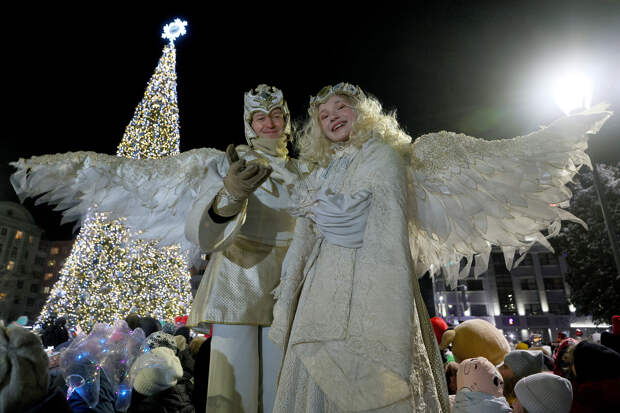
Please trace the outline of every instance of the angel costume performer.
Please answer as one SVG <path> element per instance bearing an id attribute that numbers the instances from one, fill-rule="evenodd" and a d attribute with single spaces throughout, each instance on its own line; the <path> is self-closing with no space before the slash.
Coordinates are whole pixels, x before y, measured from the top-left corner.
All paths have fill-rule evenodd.
<path id="1" fill-rule="evenodd" d="M 595 132 L 610 115 L 602 109 L 564 118 L 537 132 L 509 140 L 487 141 L 447 132 L 424 135 L 411 144 L 392 116 L 383 114 L 379 102 L 364 95 L 358 87 L 344 83 L 325 88 L 311 100 L 309 120 L 300 139 L 300 157 L 318 165 L 304 185 L 298 185 L 295 237 L 287 255 L 270 335 L 286 349 L 274 409 L 278 413 L 341 412 L 448 412 L 447 390 L 438 349 L 420 293 L 417 277 L 442 270 L 453 286 L 458 278 L 461 258 L 468 261 L 460 276 L 468 276 L 473 256 L 476 260 L 475 274 L 485 272 L 492 243 L 503 247 L 509 267 L 516 249 L 523 253 L 536 241 L 549 246 L 540 230 L 548 230 L 550 236 L 558 232 L 561 219 L 577 219 L 555 205 L 565 203 L 571 195 L 565 185 L 588 158 L 585 153 L 587 134 Z M 349 136 L 337 136 L 349 123 L 352 127 Z M 343 114 L 349 107 L 352 117 Z"/>
<path id="2" fill-rule="evenodd" d="M 187 325 L 194 326 L 205 322 L 214 324 L 210 363 L 207 411 L 244 412 L 271 411 L 282 357 L 281 349 L 267 338 L 271 323 L 274 299 L 271 291 L 279 284 L 282 262 L 293 235 L 295 218 L 282 211 L 291 204 L 286 182 L 298 176 L 298 164 L 287 156 L 286 141 L 290 131 L 290 115 L 281 91 L 273 87 L 261 85 L 244 95 L 244 112 L 245 132 L 249 145 L 230 148 L 238 160 L 217 150 L 207 148 L 191 150 L 174 157 L 159 159 L 128 159 L 90 152 L 81 152 L 37 157 L 12 163 L 19 170 L 10 178 L 20 198 L 44 194 L 37 202 L 59 203 L 59 209 L 65 209 L 63 221 L 82 220 L 93 206 L 97 210 L 110 212 L 112 218 L 125 217 L 130 227 L 142 229 L 141 238 L 160 239 L 162 244 L 179 243 L 195 261 L 202 251 L 212 254 L 193 304 Z M 252 127 L 253 114 L 260 113 L 270 116 L 275 110 L 284 122 L 276 137 L 268 138 L 259 137 Z M 277 169 L 268 177 L 262 171 Z M 228 191 L 225 182 L 233 182 Z"/>

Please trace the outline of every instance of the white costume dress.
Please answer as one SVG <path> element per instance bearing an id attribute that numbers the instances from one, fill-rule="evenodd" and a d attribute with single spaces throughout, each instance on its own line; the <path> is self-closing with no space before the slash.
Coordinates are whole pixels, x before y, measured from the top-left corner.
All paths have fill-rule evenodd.
<path id="1" fill-rule="evenodd" d="M 327 168 L 320 168 L 312 173 L 303 205 L 323 205 L 325 209 L 342 212 L 340 221 L 321 222 L 309 207 L 298 221 L 278 294 L 270 336 L 286 349 L 274 410 L 279 413 L 366 411 L 371 412 L 448 412 L 446 383 L 434 339 L 422 304 L 416 277 L 443 269 L 448 282 L 454 284 L 460 276 L 468 276 L 472 259 L 476 258 L 475 274 L 486 271 L 491 244 L 503 247 L 508 267 L 512 267 L 515 250 L 524 253 L 537 241 L 549 245 L 540 231 L 547 230 L 550 236 L 558 232 L 561 219 L 578 220 L 560 208 L 571 196 L 566 186 L 581 164 L 590 162 L 584 151 L 587 146 L 587 133 L 595 133 L 611 114 L 599 108 L 590 112 L 564 118 L 537 132 L 509 140 L 487 141 L 447 132 L 426 135 L 398 152 L 390 145 L 371 139 L 358 150 L 351 146 L 335 154 Z M 360 206 L 359 200 L 370 192 L 370 200 L 361 246 L 346 242 L 359 232 L 358 210 L 350 221 L 346 215 Z M 460 260 L 468 260 L 465 269 L 459 274 Z"/>

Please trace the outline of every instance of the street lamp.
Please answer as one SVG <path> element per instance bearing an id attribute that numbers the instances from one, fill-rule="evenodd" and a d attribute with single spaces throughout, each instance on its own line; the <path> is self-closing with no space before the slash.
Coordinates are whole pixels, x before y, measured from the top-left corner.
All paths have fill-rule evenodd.
<path id="1" fill-rule="evenodd" d="M 578 72 L 573 72 L 557 79 L 554 85 L 554 94 L 555 102 L 566 115 L 577 109 L 590 108 L 592 97 L 592 81 L 585 74 Z M 600 182 L 600 178 L 597 165 L 593 158 L 592 163 L 593 181 L 601 207 L 603 216 L 615 261 L 617 274 L 616 279 L 620 279 L 620 254 L 616 236 L 604 193 Z"/>

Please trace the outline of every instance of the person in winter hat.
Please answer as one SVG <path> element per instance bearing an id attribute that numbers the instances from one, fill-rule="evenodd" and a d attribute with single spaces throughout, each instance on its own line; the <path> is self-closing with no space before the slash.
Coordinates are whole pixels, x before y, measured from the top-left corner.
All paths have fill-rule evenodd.
<path id="1" fill-rule="evenodd" d="M 458 325 L 452 330 L 446 330 L 441 337 L 440 349 L 444 351 L 450 344 L 456 363 L 469 358 L 478 357 L 483 357 L 490 361 L 495 365 L 499 364 L 503 361 L 504 357 L 510 350 L 509 344 L 500 330 L 486 320 L 480 319 L 470 319 Z"/>
<path id="2" fill-rule="evenodd" d="M 144 331 L 145 337 L 147 337 L 153 333 L 162 330 L 162 327 L 158 320 L 152 317 L 140 317 L 138 326 Z"/>
<path id="3" fill-rule="evenodd" d="M 443 334 L 447 329 L 448 331 L 448 326 L 446 322 L 443 318 L 439 317 L 432 317 L 430 320 L 432 326 L 438 343 L 439 345 L 441 342 L 441 338 Z"/>
<path id="4" fill-rule="evenodd" d="M 504 395 L 511 405 L 515 398 L 514 391 L 515 384 L 521 379 L 530 375 L 542 372 L 544 369 L 544 357 L 542 351 L 524 350 L 515 350 L 508 353 L 505 357 L 503 363 L 497 368 L 504 380 Z"/>
<path id="5" fill-rule="evenodd" d="M 600 344 L 601 344 L 619 353 L 620 353 L 620 315 L 616 315 L 612 317 L 612 333 L 606 331 L 601 333 L 600 340 Z"/>
<path id="6" fill-rule="evenodd" d="M 513 404 L 514 413 L 569 413 L 571 406 L 573 394 L 570 381 L 564 378 L 549 372 L 543 372 L 530 375 L 518 381 L 514 389 L 516 398 Z"/>
<path id="7" fill-rule="evenodd" d="M 142 351 L 148 351 L 160 347 L 166 347 L 172 350 L 176 356 L 178 353 L 178 348 L 174 337 L 173 336 L 162 331 L 157 331 L 146 337 L 145 341 L 142 345 Z"/>
<path id="8" fill-rule="evenodd" d="M 58 412 L 70 411 L 66 402 L 58 398 L 58 395 L 53 392 L 48 395 L 48 385 L 49 381 L 48 370 L 48 357 L 44 350 L 40 339 L 34 334 L 16 325 L 6 327 L 0 321 L 0 412 L 22 412 L 32 409 L 32 411 L 46 411 L 39 408 L 54 406 Z"/>
<path id="9" fill-rule="evenodd" d="M 178 385 L 178 380 L 182 378 L 183 372 L 179 359 L 169 347 L 157 347 L 141 355 L 134 363 L 130 371 L 130 377 L 133 384 L 133 391 L 131 404 L 127 413 L 156 412 L 171 412 L 194 413 L 194 408 L 184 386 Z"/>
<path id="10" fill-rule="evenodd" d="M 462 361 L 459 366 L 457 377 L 457 391 L 454 403 L 453 413 L 507 413 L 511 412 L 510 406 L 503 396 L 503 380 L 501 375 L 495 366 L 485 358 L 481 357 L 477 357 Z"/>
<path id="11" fill-rule="evenodd" d="M 574 378 L 569 364 L 564 356 L 566 352 L 570 346 L 574 346 L 579 343 L 575 339 L 571 338 L 567 338 L 562 341 L 558 347 L 555 353 L 554 358 L 554 364 L 553 373 L 559 376 L 564 377 L 570 380 Z"/>
<path id="12" fill-rule="evenodd" d="M 620 404 L 620 354 L 605 346 L 587 341 L 583 341 L 573 347 L 569 348 L 566 355 L 575 378 L 573 385 L 573 405 L 570 413 L 615 412 Z"/>

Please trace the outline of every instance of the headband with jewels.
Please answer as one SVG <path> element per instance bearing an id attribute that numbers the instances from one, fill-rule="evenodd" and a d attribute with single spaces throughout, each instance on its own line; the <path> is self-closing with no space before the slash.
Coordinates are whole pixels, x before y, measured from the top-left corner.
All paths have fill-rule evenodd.
<path id="1" fill-rule="evenodd" d="M 258 138 L 251 125 L 253 113 L 259 111 L 268 114 L 273 110 L 277 108 L 281 109 L 285 118 L 285 126 L 283 132 L 288 138 L 291 134 L 290 116 L 287 104 L 284 99 L 282 91 L 272 86 L 262 84 L 244 94 L 244 114 L 245 134 L 248 144 L 252 147 L 251 140 Z"/>
<path id="2" fill-rule="evenodd" d="M 311 113 L 317 109 L 319 105 L 324 103 L 332 96 L 337 94 L 350 96 L 358 100 L 362 99 L 364 95 L 363 91 L 357 86 L 345 82 L 341 82 L 333 86 L 329 85 L 322 88 L 317 95 L 310 98 L 310 103 L 309 112 Z"/>

